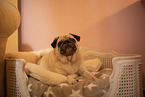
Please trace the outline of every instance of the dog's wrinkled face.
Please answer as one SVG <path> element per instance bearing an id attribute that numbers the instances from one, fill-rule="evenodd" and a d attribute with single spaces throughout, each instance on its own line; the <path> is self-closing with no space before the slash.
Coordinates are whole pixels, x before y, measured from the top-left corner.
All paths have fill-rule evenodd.
<path id="1" fill-rule="evenodd" d="M 59 41 L 58 44 L 58 49 L 60 53 L 61 54 L 65 56 L 70 56 L 74 54 L 76 52 L 77 48 L 75 44 L 76 43 L 75 39 L 68 37 L 66 37 L 66 38 Z"/>
<path id="2" fill-rule="evenodd" d="M 80 41 L 80 36 L 74 35 L 75 34 L 70 34 L 68 35 L 60 36 L 54 39 L 53 43 L 50 45 L 57 50 L 58 50 L 59 53 L 64 56 L 72 56 L 77 50 L 77 42 Z"/>

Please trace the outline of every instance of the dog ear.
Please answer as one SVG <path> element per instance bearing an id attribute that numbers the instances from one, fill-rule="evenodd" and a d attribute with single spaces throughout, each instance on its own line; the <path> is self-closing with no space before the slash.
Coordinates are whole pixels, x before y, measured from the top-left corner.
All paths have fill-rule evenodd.
<path id="1" fill-rule="evenodd" d="M 57 43 L 57 41 L 59 37 L 55 38 L 51 44 L 52 47 L 55 48 Z"/>
<path id="2" fill-rule="evenodd" d="M 70 33 L 70 35 L 72 35 L 79 43 L 80 39 L 80 36 L 73 34 Z"/>

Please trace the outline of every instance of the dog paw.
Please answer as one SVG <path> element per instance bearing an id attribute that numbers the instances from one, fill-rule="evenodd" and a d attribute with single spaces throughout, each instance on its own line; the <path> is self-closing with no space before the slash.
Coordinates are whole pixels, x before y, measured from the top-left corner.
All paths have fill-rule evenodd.
<path id="1" fill-rule="evenodd" d="M 72 75 L 68 75 L 67 80 L 68 78 L 68 82 L 69 84 L 73 84 L 77 82 L 78 82 L 76 78 L 78 76 L 73 74 Z"/>

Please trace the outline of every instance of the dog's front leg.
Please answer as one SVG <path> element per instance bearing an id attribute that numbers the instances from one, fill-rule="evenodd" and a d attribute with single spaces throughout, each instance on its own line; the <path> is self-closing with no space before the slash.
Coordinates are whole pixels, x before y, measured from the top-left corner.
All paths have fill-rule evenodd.
<path id="1" fill-rule="evenodd" d="M 97 80 L 97 78 L 88 71 L 84 65 L 81 65 L 79 69 L 78 73 L 84 77 L 90 80 Z"/>

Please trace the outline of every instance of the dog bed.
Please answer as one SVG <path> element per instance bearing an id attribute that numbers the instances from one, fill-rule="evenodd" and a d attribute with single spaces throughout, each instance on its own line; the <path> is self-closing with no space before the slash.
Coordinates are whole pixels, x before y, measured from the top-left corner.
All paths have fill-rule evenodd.
<path id="1" fill-rule="evenodd" d="M 91 81 L 86 79 L 81 76 L 78 77 L 78 82 L 74 83 L 75 84 L 62 83 L 58 85 L 54 86 L 46 84 L 44 84 L 36 79 L 30 76 L 29 75 L 28 90 L 29 92 L 31 97 L 99 97 L 106 96 L 104 95 L 108 92 L 109 88 L 109 76 L 111 75 L 112 69 L 108 68 L 104 68 L 106 69 L 103 69 L 98 72 L 92 72 L 92 74 L 96 76 L 99 79 L 95 81 Z"/>
<path id="2" fill-rule="evenodd" d="M 38 59 L 39 60 L 40 56 L 38 56 L 41 51 L 37 51 L 37 56 L 35 56 L 36 52 L 20 52 L 16 54 L 15 58 L 7 56 L 6 63 L 6 88 L 7 92 L 6 93 L 8 97 L 60 97 L 100 97 L 104 96 L 109 97 L 121 97 L 125 96 L 138 97 L 143 97 L 142 88 L 142 78 L 141 74 L 142 74 L 141 70 L 142 66 L 141 56 L 132 54 L 134 55 L 119 54 L 113 51 L 104 51 L 88 48 L 84 48 L 84 47 L 80 49 L 82 53 L 84 60 L 85 61 L 96 58 L 98 58 L 101 60 L 102 64 L 100 71 L 96 72 L 92 72 L 98 79 L 98 80 L 90 82 L 91 81 L 85 80 L 80 76 L 79 82 L 77 82 L 74 84 L 70 85 L 66 83 L 62 83 L 56 86 L 51 86 L 47 84 L 44 84 L 37 80 L 29 76 L 29 82 L 27 79 L 26 75 L 24 71 L 24 67 L 27 62 L 36 63 Z M 46 50 L 45 52 L 49 51 L 50 50 Z M 28 57 L 25 55 L 29 54 Z M 32 59 L 34 60 L 30 60 L 30 57 Z"/>

